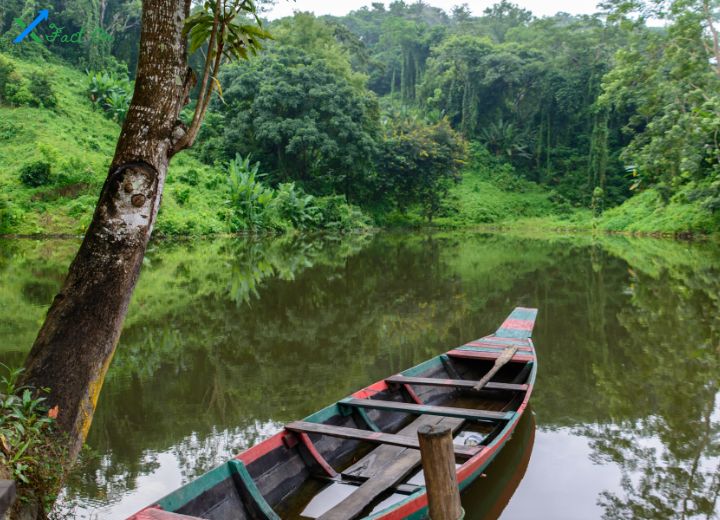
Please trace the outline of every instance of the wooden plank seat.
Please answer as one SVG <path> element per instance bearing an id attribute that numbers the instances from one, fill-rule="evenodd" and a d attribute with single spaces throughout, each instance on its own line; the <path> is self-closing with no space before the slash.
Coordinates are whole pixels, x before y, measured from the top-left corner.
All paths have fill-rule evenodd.
<path id="1" fill-rule="evenodd" d="M 356 518 L 378 498 L 388 490 L 398 484 L 420 465 L 421 459 L 419 450 L 407 450 L 399 456 L 387 463 L 387 465 L 374 476 L 366 481 L 348 497 L 319 517 L 319 520 L 351 520 Z"/>
<path id="2" fill-rule="evenodd" d="M 395 375 L 384 380 L 390 384 L 406 384 L 424 386 L 430 386 L 453 387 L 465 389 L 473 389 L 477 381 L 458 379 L 427 378 L 421 377 L 410 377 L 399 375 Z M 482 390 L 496 390 L 519 391 L 526 391 L 529 385 L 523 384 L 496 383 L 489 381 Z"/>
<path id="3" fill-rule="evenodd" d="M 373 399 L 365 399 L 347 398 L 338 402 L 339 406 L 360 407 L 421 415 L 434 415 L 459 418 L 469 420 L 510 420 L 514 416 L 515 412 L 506 412 L 439 406 L 423 405 Z"/>
<path id="4" fill-rule="evenodd" d="M 288 424 L 284 427 L 289 431 L 318 434 L 347 439 L 357 440 L 372 443 L 402 447 L 406 448 L 419 449 L 419 443 L 417 438 L 394 434 L 337 426 L 301 421 L 297 421 Z M 478 448 L 472 448 L 461 446 L 455 446 L 455 452 L 457 456 L 469 458 L 480 452 Z"/>

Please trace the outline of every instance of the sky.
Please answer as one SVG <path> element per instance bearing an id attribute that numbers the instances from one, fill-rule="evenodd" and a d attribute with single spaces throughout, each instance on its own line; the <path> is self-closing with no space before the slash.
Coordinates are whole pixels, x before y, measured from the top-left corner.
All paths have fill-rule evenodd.
<path id="1" fill-rule="evenodd" d="M 266 15 L 270 19 L 291 15 L 295 11 L 309 11 L 319 15 L 329 14 L 336 15 L 343 15 L 353 10 L 369 5 L 376 0 L 278 0 L 276 4 Z M 599 0 L 511 0 L 516 4 L 531 11 L 537 16 L 543 16 L 552 15 L 558 12 L 566 12 L 572 14 L 589 14 L 597 11 L 596 6 Z M 498 2 L 494 0 L 423 0 L 428 4 L 444 9 L 448 12 L 456 5 L 467 3 L 473 13 L 479 15 L 486 8 Z M 415 0 L 406 0 L 407 3 L 413 3 Z M 385 1 L 386 6 L 391 2 Z"/>

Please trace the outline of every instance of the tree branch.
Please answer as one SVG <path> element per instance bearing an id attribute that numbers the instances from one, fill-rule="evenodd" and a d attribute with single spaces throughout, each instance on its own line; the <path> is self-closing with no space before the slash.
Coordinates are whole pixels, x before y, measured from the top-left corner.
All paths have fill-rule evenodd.
<path id="1" fill-rule="evenodd" d="M 186 133 L 176 144 L 173 150 L 173 154 L 188 148 L 192 145 L 201 125 L 205 112 L 205 100 L 211 98 L 213 87 L 212 82 L 208 88 L 208 83 L 210 76 L 210 69 L 212 61 L 212 53 L 216 45 L 216 41 L 220 24 L 220 18 L 221 0 L 217 0 L 214 16 L 213 25 L 208 45 L 208 51 L 203 72 L 202 81 L 195 110 L 192 121 Z M 215 58 L 216 63 L 218 63 L 219 51 Z M 217 70 L 213 71 L 216 75 Z"/>

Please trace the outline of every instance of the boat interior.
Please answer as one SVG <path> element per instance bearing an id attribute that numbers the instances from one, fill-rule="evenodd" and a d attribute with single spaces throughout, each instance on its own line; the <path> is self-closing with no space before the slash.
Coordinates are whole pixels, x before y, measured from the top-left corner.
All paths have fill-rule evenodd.
<path id="1" fill-rule="evenodd" d="M 515 340 L 516 349 L 509 360 L 479 389 L 476 384 L 494 368 L 496 359 L 508 343 L 498 345 L 496 349 L 457 349 L 371 386 L 301 421 L 290 423 L 280 435 L 282 441 L 250 460 L 241 456 L 204 476 L 204 491 L 178 508 L 162 507 L 183 515 L 214 520 L 237 519 L 294 519 L 349 520 L 372 515 L 404 500 L 424 486 L 417 435 L 417 429 L 426 424 L 449 426 L 453 432 L 457 468 L 486 447 L 518 416 L 515 412 L 522 403 L 528 390 L 534 361 L 534 350 L 530 340 Z"/>

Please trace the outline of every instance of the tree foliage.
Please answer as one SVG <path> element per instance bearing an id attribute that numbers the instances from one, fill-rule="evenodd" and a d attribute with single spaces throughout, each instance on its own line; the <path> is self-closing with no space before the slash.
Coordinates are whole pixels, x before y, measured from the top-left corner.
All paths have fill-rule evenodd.
<path id="1" fill-rule="evenodd" d="M 297 48 L 279 47 L 250 62 L 227 70 L 222 76 L 224 102 L 215 103 L 222 123 L 216 124 L 207 132 L 218 136 L 209 138 L 205 147 L 211 158 L 216 159 L 229 155 L 252 153 L 268 170 L 273 182 L 296 181 L 318 193 L 341 193 L 356 199 L 363 188 L 364 176 L 372 164 L 377 128 L 377 102 L 372 94 L 358 92 L 347 79 L 333 72 L 325 60 Z M 214 145 L 220 149 L 219 154 L 211 149 Z"/>
<path id="2" fill-rule="evenodd" d="M 621 154 L 626 163 L 632 166 L 635 182 L 633 187 L 659 186 L 661 194 L 668 198 L 686 184 L 693 187 L 688 196 L 702 199 L 708 209 L 717 210 L 720 206 L 720 75 L 716 27 L 719 9 L 706 0 L 678 1 L 663 3 L 647 2 L 621 3 L 614 6 L 616 19 L 632 28 L 630 46 L 618 52 L 616 67 L 604 77 L 602 103 L 626 114 L 624 130 L 631 140 Z M 626 18 L 631 14 L 660 17 L 669 23 L 663 31 L 650 31 Z"/>
<path id="3" fill-rule="evenodd" d="M 442 203 L 452 182 L 458 180 L 459 171 L 464 163 L 466 152 L 466 145 L 461 136 L 453 130 L 446 119 L 431 125 L 425 123 L 415 118 L 393 118 L 387 121 L 385 130 L 386 134 L 380 161 L 380 167 L 383 174 L 380 179 L 382 191 L 391 197 L 402 210 L 415 203 L 419 203 L 423 213 L 430 221 L 442 208 Z"/>
<path id="4" fill-rule="evenodd" d="M 193 90 L 194 113 L 183 116 L 191 128 L 180 149 L 194 140 L 204 119 L 199 157 L 207 163 L 225 165 L 238 154 L 260 161 L 269 187 L 291 182 L 312 195 L 338 194 L 353 202 L 374 207 L 406 209 L 421 202 L 412 189 L 402 202 L 395 191 L 402 164 L 415 164 L 407 150 L 439 147 L 424 138 L 439 138 L 436 125 L 444 120 L 467 141 L 484 146 L 494 157 L 492 164 L 508 164 L 513 175 L 543 186 L 565 205 L 588 208 L 598 215 L 647 188 L 658 192 L 660 200 L 697 205 L 711 222 L 720 207 L 720 94 L 720 50 L 717 3 L 710 0 L 607 0 L 599 14 L 576 16 L 563 13 L 541 18 L 507 0 L 492 5 L 476 16 L 463 4 L 448 12 L 421 2 L 392 1 L 388 6 L 377 2 L 341 17 L 319 17 L 303 12 L 258 27 L 255 2 L 236 0 L 224 3 L 209 1 L 197 6 L 185 25 L 199 85 Z M 109 47 L 52 49 L 55 54 L 79 64 L 101 63 L 96 83 L 103 77 L 122 77 L 134 68 L 133 45 L 127 43 L 138 35 L 139 0 L 66 1 L 63 9 L 53 0 L 50 13 L 67 26 L 65 32 L 98 25 L 114 37 Z M 22 78 L 7 63 L 0 63 L 0 101 L 13 106 L 53 106 L 53 94 L 41 99 L 49 79 Z M 116 120 L 122 120 L 128 95 L 94 93 L 103 85 L 91 85 L 89 94 Z M 9 0 L 0 11 L 0 33 L 17 32 L 11 13 L 30 16 L 31 6 L 20 0 Z M 229 57 L 254 57 L 218 75 L 220 61 Z M 429 181 L 443 198 L 444 183 Z M 16 52 L 33 52 L 31 42 Z M 648 24 L 649 20 L 663 20 L 665 27 Z M 255 57 L 263 39 L 267 48 Z M 209 104 L 215 90 L 223 95 Z M 429 177 L 443 179 L 445 174 L 433 172 Z"/>

